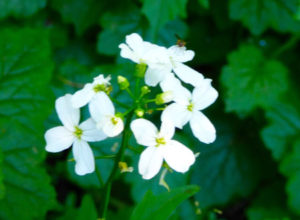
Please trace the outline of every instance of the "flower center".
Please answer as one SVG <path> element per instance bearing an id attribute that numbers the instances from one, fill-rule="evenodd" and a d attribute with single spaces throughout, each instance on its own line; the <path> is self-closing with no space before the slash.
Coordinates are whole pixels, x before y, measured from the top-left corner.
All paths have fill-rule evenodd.
<path id="1" fill-rule="evenodd" d="M 156 147 L 157 147 L 161 145 L 165 145 L 166 143 L 165 139 L 162 137 L 157 137 L 156 140 L 156 144 L 157 142 Z"/>
<path id="2" fill-rule="evenodd" d="M 111 117 L 111 121 L 113 125 L 116 125 L 118 122 L 118 118 L 116 116 L 112 116 L 114 117 Z"/>
<path id="3" fill-rule="evenodd" d="M 80 139 L 83 133 L 83 131 L 77 126 L 75 126 L 75 131 L 72 133 L 79 139 Z"/>
<path id="4" fill-rule="evenodd" d="M 187 107 L 187 110 L 192 112 L 193 110 L 194 105 L 191 101 L 190 103 Z"/>
<path id="5" fill-rule="evenodd" d="M 96 84 L 93 88 L 94 91 L 97 92 L 104 91 L 105 93 L 106 89 L 106 85 L 104 84 Z"/>

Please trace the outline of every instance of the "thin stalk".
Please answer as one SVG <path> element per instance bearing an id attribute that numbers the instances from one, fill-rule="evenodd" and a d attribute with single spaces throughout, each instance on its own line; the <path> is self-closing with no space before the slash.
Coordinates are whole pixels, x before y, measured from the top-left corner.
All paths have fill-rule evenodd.
<path id="1" fill-rule="evenodd" d="M 124 108 L 129 108 L 131 107 L 127 105 L 121 102 L 120 102 L 114 98 L 110 97 L 111 100 L 118 105 Z"/>
<path id="2" fill-rule="evenodd" d="M 273 58 L 277 58 L 279 56 L 284 52 L 292 47 L 297 43 L 300 38 L 300 36 L 299 35 L 295 35 L 293 36 L 286 42 L 274 52 L 272 56 Z"/>
<path id="3" fill-rule="evenodd" d="M 121 145 L 119 150 L 117 154 L 115 159 L 114 166 L 108 179 L 105 185 L 104 190 L 104 202 L 102 208 L 101 206 L 101 210 L 100 214 L 102 220 L 105 220 L 107 212 L 110 196 L 112 184 L 113 181 L 118 172 L 119 168 L 119 162 L 122 161 L 126 147 L 128 143 L 128 140 L 130 132 L 129 126 L 132 118 L 133 116 L 134 111 L 132 110 L 128 115 L 128 116 L 125 123 L 123 136 L 122 137 Z"/>
<path id="4" fill-rule="evenodd" d="M 97 166 L 96 165 L 95 172 L 96 170 L 96 174 L 100 184 L 100 187 L 103 187 L 104 186 L 104 182 L 100 172 Z"/>

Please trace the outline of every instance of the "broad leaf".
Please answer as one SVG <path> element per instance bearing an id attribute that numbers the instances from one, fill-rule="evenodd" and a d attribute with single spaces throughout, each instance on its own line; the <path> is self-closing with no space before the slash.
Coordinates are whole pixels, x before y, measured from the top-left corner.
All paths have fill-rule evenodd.
<path id="1" fill-rule="evenodd" d="M 176 208 L 181 203 L 186 199 L 195 194 L 199 189 L 197 186 L 192 185 L 188 185 L 180 188 L 173 189 L 169 192 L 162 193 L 156 196 L 150 191 L 148 191 L 141 202 L 137 205 L 132 214 L 131 220 L 137 220 L 141 219 L 146 220 L 153 220 L 151 219 L 159 220 L 163 220 L 167 219 Z"/>
<path id="2" fill-rule="evenodd" d="M 52 3 L 52 7 L 58 11 L 61 15 L 65 23 L 71 23 L 76 26 L 75 27 L 77 34 L 81 35 L 88 28 L 97 23 L 102 11 L 105 7 L 105 1 L 89 0 L 84 1 L 80 0 L 53 0 Z"/>
<path id="3" fill-rule="evenodd" d="M 186 8 L 187 0 L 144 0 L 143 4 L 142 11 L 146 16 L 148 19 L 153 30 L 154 35 L 158 33 L 159 29 L 163 27 L 168 21 L 174 20 L 177 16 L 184 17 L 186 16 Z"/>
<path id="4" fill-rule="evenodd" d="M 242 116 L 246 115 L 258 107 L 261 107 L 267 109 L 271 107 L 287 89 L 288 85 L 287 74 L 287 68 L 279 62 L 275 60 L 269 60 L 264 57 L 260 49 L 251 45 L 245 46 L 246 45 L 240 47 L 237 51 L 232 52 L 228 57 L 228 64 L 222 70 L 221 81 L 225 89 L 225 96 L 226 110 L 229 112 L 235 112 Z"/>
<path id="5" fill-rule="evenodd" d="M 27 17 L 33 14 L 40 9 L 44 8 L 46 5 L 46 1 L 48 0 L 13 0 L 15 1 L 9 0 L 1 0 L 0 3 L 0 19 L 11 15 L 18 18 Z"/>
<path id="6" fill-rule="evenodd" d="M 4 154 L 3 169 L 6 192 L 5 196 L 0 202 L 0 219 L 17 219 L 21 218 L 26 220 L 36 218 L 41 218 L 54 203 L 55 199 L 54 189 L 50 186 L 50 180 L 44 169 L 40 165 L 44 158 L 45 154 L 43 137 L 44 133 L 44 129 L 43 122 L 49 113 L 49 109 L 53 104 L 52 96 L 49 92 L 49 83 L 53 66 L 50 56 L 50 50 L 48 38 L 48 34 L 39 29 L 38 30 L 28 29 L 6 29 L 1 31 L 0 36 L 0 86 L 1 90 L 0 97 L 0 125 L 1 129 L 0 136 L 0 146 Z"/>
<path id="7" fill-rule="evenodd" d="M 230 13 L 230 17 L 235 20 L 241 20 L 244 25 L 249 28 L 252 34 L 258 35 L 264 32 L 268 28 L 272 28 L 278 31 L 285 32 L 292 32 L 299 33 L 300 29 L 300 21 L 296 19 L 296 15 L 299 5 L 299 0 L 269 0 L 265 1 L 257 0 L 231 0 L 229 5 Z"/>

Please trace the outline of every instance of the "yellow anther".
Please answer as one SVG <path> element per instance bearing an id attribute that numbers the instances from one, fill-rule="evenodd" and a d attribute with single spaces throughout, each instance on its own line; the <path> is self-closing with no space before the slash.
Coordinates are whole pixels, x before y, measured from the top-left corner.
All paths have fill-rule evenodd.
<path id="1" fill-rule="evenodd" d="M 75 126 L 75 131 L 72 133 L 79 139 L 80 139 L 83 133 L 83 132 L 79 127 Z"/>
<path id="2" fill-rule="evenodd" d="M 104 91 L 105 93 L 106 89 L 106 85 L 104 84 L 96 84 L 93 88 L 94 91 L 97 92 Z"/>
<path id="3" fill-rule="evenodd" d="M 113 125 L 116 125 L 118 122 L 118 118 L 116 116 L 112 116 L 114 117 L 111 117 L 111 121 Z"/>
<path id="4" fill-rule="evenodd" d="M 194 105 L 195 104 L 191 103 L 187 106 L 187 110 L 191 111 L 192 113 L 193 109 Z"/>
<path id="5" fill-rule="evenodd" d="M 166 143 L 165 139 L 162 137 L 158 138 L 156 138 L 156 143 L 157 143 L 156 147 L 157 147 L 161 145 L 165 145 Z"/>

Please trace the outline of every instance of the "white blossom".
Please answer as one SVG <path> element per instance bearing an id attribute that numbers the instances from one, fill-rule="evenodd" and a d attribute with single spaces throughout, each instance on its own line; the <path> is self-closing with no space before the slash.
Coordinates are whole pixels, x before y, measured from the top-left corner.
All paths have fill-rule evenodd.
<path id="1" fill-rule="evenodd" d="M 164 161 L 173 169 L 178 172 L 185 173 L 189 168 L 195 161 L 195 157 L 192 151 L 188 148 L 176 140 L 172 140 L 175 130 L 174 125 L 169 121 L 165 121 L 162 123 L 160 131 L 158 131 L 154 124 L 147 120 L 143 119 L 137 119 L 132 121 L 130 126 L 137 141 L 137 143 L 148 147 L 141 154 L 138 166 L 139 172 L 144 179 L 150 179 L 154 177 L 159 171 Z"/>
<path id="2" fill-rule="evenodd" d="M 102 130 L 108 137 L 112 137 L 116 136 L 122 132 L 124 128 L 124 124 L 122 119 L 117 115 L 115 113 L 115 109 L 113 104 L 109 98 L 105 93 L 97 93 L 91 101 L 89 105 L 89 110 L 92 118 L 96 121 L 97 125 L 97 128 Z"/>
<path id="3" fill-rule="evenodd" d="M 45 133 L 46 147 L 46 151 L 51 152 L 59 152 L 69 148 L 69 147 L 73 145 L 72 149 L 74 158 L 76 162 L 75 168 L 75 172 L 79 175 L 84 175 L 93 172 L 95 168 L 95 163 L 93 153 L 88 143 L 86 142 L 92 142 L 104 140 L 107 137 L 104 133 L 96 128 L 96 125 L 93 119 L 89 119 L 80 124 L 79 123 L 80 117 L 80 113 L 79 109 L 73 108 L 71 102 L 72 95 L 68 94 L 64 96 L 57 99 L 55 105 L 56 110 L 59 118 L 63 125 L 64 126 L 58 126 L 50 129 Z"/>
<path id="4" fill-rule="evenodd" d="M 208 144 L 213 142 L 216 137 L 216 133 L 215 129 L 213 125 L 209 120 L 201 111 L 210 105 L 216 100 L 218 96 L 218 92 L 211 86 L 211 79 L 203 79 L 193 91 L 192 94 L 185 88 L 176 82 L 176 80 L 161 83 L 162 91 L 170 90 L 174 90 L 175 95 L 173 103 L 166 107 L 161 116 L 161 121 L 167 121 L 171 120 L 177 128 L 182 128 L 185 124 L 189 122 L 193 133 L 195 137 L 199 139 L 200 141 Z"/>
<path id="5" fill-rule="evenodd" d="M 109 76 L 105 78 L 104 77 L 101 73 L 98 77 L 95 77 L 92 83 L 88 83 L 80 90 L 75 93 L 72 97 L 71 101 L 74 108 L 79 108 L 84 106 L 90 102 L 93 98 L 96 95 L 94 94 L 105 92 L 110 85 L 110 83 L 111 77 Z"/>

